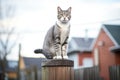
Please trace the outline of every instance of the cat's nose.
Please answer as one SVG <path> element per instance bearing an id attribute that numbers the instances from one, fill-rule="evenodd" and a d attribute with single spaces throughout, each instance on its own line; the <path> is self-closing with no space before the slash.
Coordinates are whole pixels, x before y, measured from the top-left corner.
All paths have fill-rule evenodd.
<path id="1" fill-rule="evenodd" d="M 64 17 L 64 21 L 65 20 L 68 18 Z"/>
<path id="2" fill-rule="evenodd" d="M 66 17 L 65 16 L 64 21 L 67 21 L 69 19 Z"/>

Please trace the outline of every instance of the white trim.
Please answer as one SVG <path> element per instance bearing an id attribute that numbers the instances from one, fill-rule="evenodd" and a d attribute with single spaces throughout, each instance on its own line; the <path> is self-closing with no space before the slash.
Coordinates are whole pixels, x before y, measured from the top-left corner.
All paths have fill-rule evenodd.
<path id="1" fill-rule="evenodd" d="M 94 51 L 94 58 L 95 66 L 98 66 L 99 64 L 99 53 L 98 48 L 95 48 Z"/>
<path id="2" fill-rule="evenodd" d="M 102 29 L 103 27 L 103 29 L 113 42 L 115 45 L 116 46 L 118 46 L 118 44 L 113 37 L 110 32 L 106 29 L 105 25 L 103 25 Z"/>

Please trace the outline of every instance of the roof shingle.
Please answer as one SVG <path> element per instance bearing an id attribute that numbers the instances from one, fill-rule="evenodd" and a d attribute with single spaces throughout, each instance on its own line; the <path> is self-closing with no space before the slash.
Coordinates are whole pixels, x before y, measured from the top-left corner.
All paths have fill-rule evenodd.
<path id="1" fill-rule="evenodd" d="M 47 59 L 45 58 L 35 58 L 27 57 L 23 57 L 23 58 L 26 68 L 28 68 L 32 66 L 36 66 L 37 68 L 41 68 L 41 63 Z"/>
<path id="2" fill-rule="evenodd" d="M 71 51 L 77 50 L 82 51 L 92 51 L 92 44 L 94 40 L 94 38 L 83 38 L 77 37 L 73 37 L 69 43 L 68 46 L 68 52 Z"/>
<path id="3" fill-rule="evenodd" d="M 120 45 L 120 25 L 104 25 L 107 30 L 109 31 L 110 35 L 111 35 L 118 45 Z"/>

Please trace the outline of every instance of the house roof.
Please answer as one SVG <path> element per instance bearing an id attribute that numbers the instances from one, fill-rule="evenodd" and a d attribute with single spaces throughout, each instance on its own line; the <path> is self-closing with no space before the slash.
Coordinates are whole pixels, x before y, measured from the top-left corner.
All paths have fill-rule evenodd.
<path id="1" fill-rule="evenodd" d="M 8 72 L 16 72 L 17 71 L 18 61 L 9 60 L 7 65 L 6 66 L 5 71 Z M 2 70 L 1 69 L 1 65 L 0 68 L 0 73 Z"/>
<path id="2" fill-rule="evenodd" d="M 111 51 L 117 53 L 115 52 L 120 52 L 120 34 L 119 36 L 120 30 L 120 25 L 114 25 L 108 24 L 104 24 L 103 28 L 107 34 L 113 42 L 113 43 L 116 45 L 110 48 Z"/>
<path id="3" fill-rule="evenodd" d="M 119 35 L 120 31 L 120 25 L 106 25 L 105 23 L 104 28 L 106 29 L 105 32 L 106 30 L 112 40 L 115 44 L 116 46 L 119 45 L 120 45 L 120 33 Z"/>
<path id="4" fill-rule="evenodd" d="M 83 38 L 77 37 L 73 37 L 69 43 L 68 46 L 68 54 L 72 52 L 71 51 L 75 53 L 76 52 L 86 52 L 84 51 L 88 52 L 91 52 L 92 50 L 94 39 L 95 38 Z"/>
<path id="5" fill-rule="evenodd" d="M 37 68 L 41 68 L 41 63 L 47 59 L 45 58 L 35 58 L 27 57 L 23 57 L 23 58 L 26 68 L 30 68 L 32 66 L 36 66 Z"/>
<path id="6" fill-rule="evenodd" d="M 115 46 L 110 48 L 111 52 L 118 53 L 120 53 L 120 46 Z"/>

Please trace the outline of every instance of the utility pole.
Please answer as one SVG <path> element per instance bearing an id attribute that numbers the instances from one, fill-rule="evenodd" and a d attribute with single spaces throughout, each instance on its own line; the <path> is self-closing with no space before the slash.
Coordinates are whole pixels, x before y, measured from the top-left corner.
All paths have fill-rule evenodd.
<path id="1" fill-rule="evenodd" d="M 18 75 L 17 76 L 17 80 L 21 80 L 20 71 L 20 63 L 21 51 L 21 44 L 19 44 L 19 53 L 18 66 L 18 73 L 17 71 Z"/>

